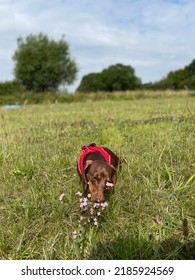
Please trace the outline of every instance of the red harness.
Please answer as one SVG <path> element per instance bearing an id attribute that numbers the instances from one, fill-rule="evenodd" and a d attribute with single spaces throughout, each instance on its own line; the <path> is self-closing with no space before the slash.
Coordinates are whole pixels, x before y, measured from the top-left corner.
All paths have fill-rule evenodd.
<path id="1" fill-rule="evenodd" d="M 84 159 L 86 155 L 90 153 L 97 152 L 101 154 L 104 158 L 106 162 L 106 163 L 110 164 L 111 162 L 111 157 L 102 147 L 94 146 L 82 146 L 82 149 L 83 153 L 80 158 L 78 162 L 78 169 L 80 173 L 81 174 L 82 174 L 84 167 Z"/>

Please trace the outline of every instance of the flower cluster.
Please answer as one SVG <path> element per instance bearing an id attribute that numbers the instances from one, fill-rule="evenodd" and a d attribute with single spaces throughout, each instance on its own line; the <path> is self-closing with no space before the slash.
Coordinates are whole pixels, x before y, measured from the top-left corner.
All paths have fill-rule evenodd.
<path id="1" fill-rule="evenodd" d="M 109 187 L 113 187 L 115 185 L 111 182 L 106 182 L 106 186 Z"/>
<path id="2" fill-rule="evenodd" d="M 88 194 L 87 197 L 83 197 L 82 193 L 81 192 L 77 192 L 76 195 L 79 196 L 79 203 L 81 214 L 81 216 L 79 222 L 79 228 L 88 224 L 92 224 L 93 225 L 98 226 L 99 221 L 100 217 L 108 205 L 108 203 L 107 202 L 101 203 L 92 201 L 91 198 L 91 194 Z M 79 236 L 79 232 L 75 230 L 72 234 L 73 234 L 73 238 L 75 239 Z"/>

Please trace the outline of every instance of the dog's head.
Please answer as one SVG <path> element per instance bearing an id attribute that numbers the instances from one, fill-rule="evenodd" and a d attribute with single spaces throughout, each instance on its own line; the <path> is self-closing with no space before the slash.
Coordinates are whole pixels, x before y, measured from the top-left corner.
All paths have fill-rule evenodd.
<path id="1" fill-rule="evenodd" d="M 101 161 L 94 161 L 88 160 L 85 165 L 82 176 L 83 186 L 84 190 L 86 190 L 88 185 L 92 200 L 99 202 L 104 202 L 105 200 L 105 194 L 110 192 L 114 190 L 114 186 L 116 182 L 117 178 L 116 171 L 114 167 L 113 166 Z"/>

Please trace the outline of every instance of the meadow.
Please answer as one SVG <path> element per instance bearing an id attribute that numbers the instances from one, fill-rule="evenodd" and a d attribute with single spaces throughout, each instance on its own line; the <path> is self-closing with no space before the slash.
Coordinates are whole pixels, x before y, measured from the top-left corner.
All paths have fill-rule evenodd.
<path id="1" fill-rule="evenodd" d="M 130 100 L 121 99 L 111 100 L 97 100 L 81 101 L 61 104 L 35 105 L 24 105 L 21 109 L 13 110 L 0 109 L 0 259 L 54 259 L 58 260 L 65 259 L 168 259 L 195 259 L 195 102 L 195 98 L 191 96 L 170 96 L 165 98 L 154 98 L 148 97 Z M 98 227 L 91 225 L 85 233 L 85 246 L 82 251 L 78 243 L 73 239 L 72 232 L 77 228 L 80 214 L 78 198 L 75 193 L 82 190 L 77 173 L 76 167 L 77 161 L 81 153 L 81 146 L 91 142 L 109 147 L 123 159 L 122 171 L 118 175 L 118 180 L 115 187 L 115 193 L 109 197 L 107 208 Z M 65 194 L 62 201 L 58 200 L 61 194 Z"/>

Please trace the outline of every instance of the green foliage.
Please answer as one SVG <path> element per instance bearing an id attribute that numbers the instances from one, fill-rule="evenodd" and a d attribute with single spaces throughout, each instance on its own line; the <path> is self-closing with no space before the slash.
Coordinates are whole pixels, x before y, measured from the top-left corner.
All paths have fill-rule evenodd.
<path id="1" fill-rule="evenodd" d="M 47 35 L 41 33 L 38 35 L 29 35 L 25 40 L 20 36 L 17 41 L 18 47 L 13 56 L 14 61 L 16 62 L 15 69 L 15 75 L 18 80 L 25 86 L 27 90 L 31 90 L 35 91 L 42 92 L 57 90 L 58 86 L 62 84 L 71 84 L 75 80 L 77 72 L 77 67 L 75 61 L 70 57 L 68 44 L 63 37 L 57 42 L 49 39 Z"/>
<path id="2" fill-rule="evenodd" d="M 0 105 L 13 104 L 41 104 L 64 103 L 68 103 L 84 101 L 83 102 L 89 101 L 93 102 L 103 100 L 129 100 L 146 99 L 150 98 L 151 99 L 158 99 L 176 97 L 181 96 L 179 97 L 184 97 L 195 96 L 194 91 L 177 91 L 171 90 L 161 91 L 131 90 L 133 91 L 109 92 L 97 92 L 91 93 L 93 92 L 83 94 L 83 93 L 78 92 L 75 94 L 71 94 L 66 91 L 60 92 L 53 92 L 37 93 L 26 91 L 22 92 L 22 91 L 16 92 L 18 93 L 4 95 L 0 95 Z M 112 129 L 112 127 L 109 128 Z"/>
<path id="3" fill-rule="evenodd" d="M 80 85 L 77 90 L 77 91 L 82 92 L 95 92 L 103 90 L 103 86 L 104 86 L 102 83 L 100 74 L 96 73 L 92 73 L 83 77 L 83 78 Z"/>
<path id="4" fill-rule="evenodd" d="M 163 90 L 168 89 L 177 90 L 188 89 L 192 90 L 195 89 L 195 60 L 194 60 L 187 66 L 186 66 L 182 69 L 181 69 L 174 71 L 169 72 L 166 77 L 159 81 L 154 83 L 148 83 L 143 85 L 144 90 L 145 89 L 152 90 L 150 89 L 159 90 Z"/>
<path id="5" fill-rule="evenodd" d="M 130 66 L 126 66 L 121 64 L 117 64 L 111 66 L 106 69 L 105 69 L 100 73 L 92 73 L 85 76 L 83 78 L 80 85 L 77 90 L 80 92 L 89 92 L 106 91 L 111 92 L 115 91 L 119 91 L 134 90 L 140 88 L 141 84 L 141 80 L 137 77 L 136 77 L 134 69 Z"/>
<path id="6" fill-rule="evenodd" d="M 23 91 L 25 92 L 19 91 L 19 92 L 12 94 L 0 95 L 0 105 L 13 104 L 37 104 L 44 103 L 49 104 L 54 103 L 73 102 L 75 98 L 73 97 L 75 96 L 66 92 L 58 93 L 52 92 L 38 93 Z"/>
<path id="7" fill-rule="evenodd" d="M 16 81 L 8 81 L 6 82 L 1 82 L 0 85 L 0 96 L 7 95 L 7 96 L 9 95 L 13 95 L 19 93 L 24 92 L 24 88 L 22 84 Z"/>

